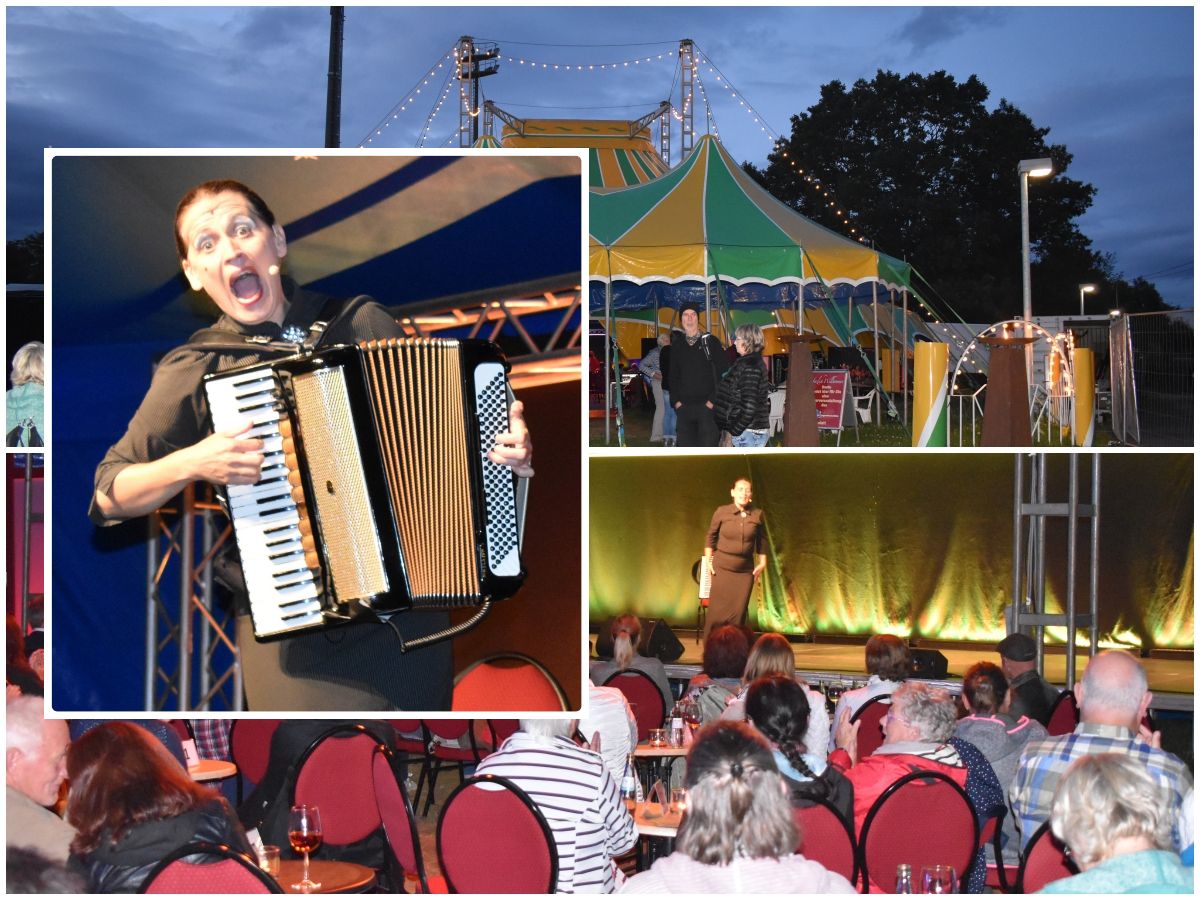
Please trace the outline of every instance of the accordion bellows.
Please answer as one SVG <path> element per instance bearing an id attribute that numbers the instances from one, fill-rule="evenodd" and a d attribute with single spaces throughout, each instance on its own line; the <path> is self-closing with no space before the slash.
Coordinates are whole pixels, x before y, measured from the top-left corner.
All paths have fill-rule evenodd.
<path id="1" fill-rule="evenodd" d="M 508 388 L 505 359 L 490 342 L 425 339 L 391 339 L 329 349 L 219 373 L 205 379 L 216 430 L 250 419 L 264 443 L 264 467 L 258 485 L 228 487 L 230 512 L 246 578 L 255 635 L 264 638 L 404 609 L 467 606 L 512 595 L 523 580 L 512 470 L 486 458 L 497 434 L 507 429 Z"/>

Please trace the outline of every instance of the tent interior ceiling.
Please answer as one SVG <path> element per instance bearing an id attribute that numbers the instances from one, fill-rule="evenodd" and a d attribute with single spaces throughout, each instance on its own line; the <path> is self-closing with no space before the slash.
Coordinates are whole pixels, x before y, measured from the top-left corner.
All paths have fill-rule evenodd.
<path id="1" fill-rule="evenodd" d="M 187 189 L 204 179 L 232 178 L 250 185 L 268 202 L 289 237 L 285 271 L 301 283 L 335 294 L 369 293 L 389 307 L 451 295 L 493 291 L 499 296 L 522 294 L 525 286 L 559 275 L 567 288 L 579 283 L 579 159 L 565 156 L 536 157 L 478 154 L 469 156 L 325 156 L 316 158 L 283 156 L 58 156 L 52 161 L 52 251 L 54 283 L 53 311 L 55 341 L 87 343 L 98 326 L 113 340 L 176 340 L 212 320 L 216 308 L 202 295 L 188 291 L 177 264 L 170 230 L 175 204 Z M 67 287 L 87 284 L 86 292 Z"/>

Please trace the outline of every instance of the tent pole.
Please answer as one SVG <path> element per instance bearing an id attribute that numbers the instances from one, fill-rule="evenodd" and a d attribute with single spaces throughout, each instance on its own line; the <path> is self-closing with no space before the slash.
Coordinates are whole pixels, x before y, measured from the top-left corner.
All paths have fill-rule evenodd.
<path id="1" fill-rule="evenodd" d="M 879 335 L 878 320 L 878 304 L 877 291 L 878 279 L 872 280 L 872 301 L 873 319 L 874 353 L 875 368 L 876 372 L 880 371 Z M 878 423 L 882 421 L 880 409 L 881 407 L 881 399 L 877 393 L 875 399 L 875 422 Z"/>
<path id="2" fill-rule="evenodd" d="M 612 339 L 611 331 L 612 301 L 611 249 L 606 248 L 606 253 L 608 260 L 609 277 L 606 283 L 605 298 L 605 354 L 606 358 L 604 376 L 605 385 L 604 389 L 605 403 L 604 415 L 605 419 L 605 446 L 610 445 L 611 423 L 611 412 L 608 382 L 609 372 L 611 371 Z"/>
<path id="3" fill-rule="evenodd" d="M 909 423 L 909 417 L 908 390 L 909 386 L 907 374 L 907 354 L 908 346 L 907 342 L 908 332 L 908 295 L 907 288 L 902 288 L 903 319 L 902 332 L 902 349 L 901 362 L 903 405 L 903 421 L 906 427 Z"/>

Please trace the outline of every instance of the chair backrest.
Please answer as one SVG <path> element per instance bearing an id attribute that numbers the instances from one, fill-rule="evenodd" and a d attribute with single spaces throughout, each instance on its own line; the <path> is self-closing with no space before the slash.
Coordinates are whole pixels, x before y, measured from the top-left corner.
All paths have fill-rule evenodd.
<path id="1" fill-rule="evenodd" d="M 451 709 L 458 711 L 562 711 L 568 708 L 566 695 L 559 683 L 544 665 L 527 655 L 516 653 L 500 653 L 476 661 L 456 676 Z"/>
<path id="2" fill-rule="evenodd" d="M 873 882 L 888 893 L 894 892 L 897 867 L 901 862 L 911 864 L 913 873 L 919 873 L 925 865 L 951 865 L 956 870 L 961 885 L 966 885 L 979 837 L 979 824 L 965 791 L 945 773 L 932 771 L 916 771 L 898 778 L 873 803 L 864 821 L 859 843 L 860 865 L 864 886 Z"/>
<path id="3" fill-rule="evenodd" d="M 858 871 L 857 848 L 851 824 L 847 822 L 833 805 L 823 800 L 817 800 L 808 806 L 792 808 L 799 836 L 798 852 L 806 858 L 820 863 L 826 868 L 843 876 L 853 884 L 857 881 Z"/>
<path id="4" fill-rule="evenodd" d="M 882 722 L 890 710 L 891 704 L 891 694 L 884 694 L 872 697 L 856 710 L 850 721 L 861 723 L 857 734 L 857 751 L 859 760 L 870 755 L 883 744 Z"/>
<path id="5" fill-rule="evenodd" d="M 491 734 L 493 748 L 498 748 L 503 741 L 519 730 L 520 724 L 519 719 L 489 719 L 487 721 Z"/>
<path id="6" fill-rule="evenodd" d="M 232 722 L 230 734 L 230 747 L 231 759 L 238 767 L 239 775 L 247 781 L 256 784 L 261 782 L 267 771 L 270 753 L 271 740 L 281 721 L 277 719 L 239 719 Z"/>
<path id="7" fill-rule="evenodd" d="M 381 744 L 376 746 L 372 760 L 372 774 L 375 797 L 388 845 L 396 861 L 404 872 L 416 875 L 420 883 L 422 893 L 429 893 L 428 885 L 414 812 L 411 802 L 404 789 L 404 777 L 395 754 L 385 745 Z"/>
<path id="8" fill-rule="evenodd" d="M 1066 690 L 1060 694 L 1051 709 L 1047 725 L 1047 731 L 1050 736 L 1056 736 L 1070 734 L 1079 723 L 1079 712 L 1076 700 L 1072 691 Z"/>
<path id="9" fill-rule="evenodd" d="M 147 876 L 140 887 L 139 893 L 162 894 L 242 894 L 281 893 L 285 892 L 276 881 L 262 871 L 251 857 L 227 845 L 207 842 L 191 842 L 168 854 Z M 200 857 L 193 861 L 186 857 Z"/>
<path id="10" fill-rule="evenodd" d="M 553 893 L 557 885 L 558 865 L 556 845 L 546 820 L 523 791 L 508 779 L 485 775 L 467 779 L 451 793 L 444 805 L 437 825 L 437 843 L 440 868 L 452 893 Z"/>
<path id="11" fill-rule="evenodd" d="M 1035 830 L 1023 856 L 1018 873 L 1016 891 L 1020 893 L 1036 893 L 1049 883 L 1078 873 L 1078 869 L 1066 854 L 1064 845 L 1052 833 L 1049 822 L 1045 822 Z"/>
<path id="12" fill-rule="evenodd" d="M 615 673 L 605 680 L 604 686 L 614 687 L 621 691 L 633 707 L 637 723 L 638 741 L 643 742 L 649 737 L 649 730 L 662 727 L 666 713 L 662 695 L 654 681 L 643 672 L 631 670 Z"/>
<path id="13" fill-rule="evenodd" d="M 448 720 L 428 719 L 423 721 L 431 736 L 439 737 L 447 741 L 457 741 L 470 731 L 472 719 L 454 719 Z"/>
<path id="14" fill-rule="evenodd" d="M 167 724 L 172 728 L 183 742 L 195 739 L 190 725 L 186 720 L 178 719 L 168 720 Z"/>
<path id="15" fill-rule="evenodd" d="M 336 726 L 323 733 L 307 748 L 298 761 L 292 791 L 291 804 L 315 805 L 320 808 L 324 842 L 333 845 L 349 845 L 364 840 L 381 827 L 381 818 L 376 802 L 372 768 L 372 758 L 376 745 L 383 742 L 362 724 Z"/>
<path id="16" fill-rule="evenodd" d="M 992 808 L 985 817 L 980 829 L 979 846 L 984 852 L 984 860 L 988 870 L 985 876 L 987 886 L 998 887 L 1002 893 L 1008 893 L 1016 883 L 1009 883 L 1009 867 L 1005 865 L 1002 852 L 1002 841 L 1003 823 L 1008 811 L 1006 806 L 1000 804 Z M 988 844 L 992 846 L 994 863 L 987 863 Z"/>

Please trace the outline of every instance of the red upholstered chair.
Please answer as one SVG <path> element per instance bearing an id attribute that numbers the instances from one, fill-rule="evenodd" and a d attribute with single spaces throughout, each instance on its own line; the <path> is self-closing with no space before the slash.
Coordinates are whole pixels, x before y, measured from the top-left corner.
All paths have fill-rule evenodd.
<path id="1" fill-rule="evenodd" d="M 1045 822 L 1034 831 L 1023 855 L 1017 878 L 1016 893 L 1035 893 L 1051 882 L 1077 874 L 1079 870 L 1067 855 L 1065 846 L 1051 832 L 1049 822 Z"/>
<path id="2" fill-rule="evenodd" d="M 1050 736 L 1058 736 L 1072 733 L 1079 722 L 1079 712 L 1076 700 L 1072 691 L 1068 690 L 1060 694 L 1051 709 L 1047 725 L 1047 731 Z"/>
<path id="3" fill-rule="evenodd" d="M 316 805 L 321 810 L 324 844 L 338 846 L 350 845 L 366 839 L 381 826 L 380 812 L 376 803 L 372 767 L 372 756 L 376 746 L 383 741 L 363 724 L 334 726 L 322 734 L 304 751 L 296 765 L 297 774 L 292 787 L 291 804 Z"/>
<path id="4" fill-rule="evenodd" d="M 857 882 L 858 872 L 857 848 L 851 824 L 847 822 L 834 806 L 826 801 L 820 800 L 807 807 L 793 807 L 793 813 L 800 838 L 797 851 L 806 858 L 820 863 L 828 869 L 842 875 L 853 884 Z"/>
<path id="5" fill-rule="evenodd" d="M 870 755 L 883 743 L 882 722 L 890 710 L 891 704 L 891 694 L 873 696 L 856 710 L 850 721 L 861 722 L 857 737 L 857 751 L 859 760 Z"/>
<path id="6" fill-rule="evenodd" d="M 520 653 L 500 653 L 476 661 L 456 676 L 453 694 L 452 709 L 456 711 L 562 711 L 567 709 L 567 698 L 562 688 L 552 674 L 537 660 Z"/>
<path id="7" fill-rule="evenodd" d="M 488 719 L 487 722 L 491 736 L 492 746 L 494 749 L 498 748 L 506 739 L 519 730 L 520 724 L 519 719 Z"/>
<path id="8" fill-rule="evenodd" d="M 460 781 L 465 779 L 465 766 L 478 764 L 485 754 L 479 750 L 474 733 L 474 720 L 468 719 L 451 720 L 425 720 L 424 724 L 430 737 L 430 756 L 426 772 L 428 789 L 422 815 L 427 815 L 434 800 L 437 777 L 443 769 L 454 768 L 458 770 Z M 455 746 L 433 741 L 434 736 L 447 741 L 460 741 L 466 737 L 468 746 Z"/>
<path id="9" fill-rule="evenodd" d="M 604 683 L 604 686 L 618 688 L 633 707 L 637 722 L 638 742 L 647 741 L 650 730 L 662 727 L 666 713 L 663 697 L 657 686 L 650 677 L 640 671 L 629 670 L 612 674 Z"/>
<path id="10" fill-rule="evenodd" d="M 185 742 L 189 740 L 194 740 L 194 736 L 190 725 L 186 720 L 178 719 L 168 720 L 167 724 L 176 732 L 181 741 Z"/>
<path id="11" fill-rule="evenodd" d="M 464 781 L 448 798 L 439 818 L 437 830 L 437 845 L 440 866 L 452 893 L 553 893 L 557 885 L 558 867 L 556 847 L 549 825 L 526 794 L 510 781 L 496 776 L 486 775 Z"/>
<path id="12" fill-rule="evenodd" d="M 192 842 L 170 853 L 148 874 L 138 893 L 195 895 L 200 894 L 244 894 L 285 893 L 278 883 L 262 871 L 251 857 L 227 845 L 207 842 Z M 194 861 L 185 858 L 196 857 Z"/>
<path id="13" fill-rule="evenodd" d="M 404 883 L 404 873 L 415 876 L 419 884 L 421 893 L 448 893 L 445 881 L 441 878 L 428 879 L 426 872 L 413 807 L 404 789 L 404 780 L 400 761 L 391 749 L 381 744 L 376 747 L 372 760 L 372 772 L 375 797 L 389 849 L 388 860 L 393 873 L 392 884 L 398 891 Z"/>
<path id="14" fill-rule="evenodd" d="M 979 827 L 974 811 L 964 790 L 946 774 L 930 771 L 917 771 L 897 779 L 876 800 L 867 813 L 859 840 L 860 866 L 864 891 L 894 893 L 897 864 L 909 863 L 916 877 L 924 865 L 952 865 L 958 874 L 960 885 L 966 885 L 979 839 Z"/>
<path id="15" fill-rule="evenodd" d="M 230 747 L 231 759 L 238 766 L 237 779 L 237 794 L 239 802 L 243 799 L 244 783 L 258 784 L 265 775 L 268 767 L 271 740 L 281 721 L 277 719 L 238 719 L 231 724 L 230 735 Z"/>
<path id="16" fill-rule="evenodd" d="M 986 859 L 987 846 L 991 844 L 995 862 L 987 862 L 986 886 L 1002 893 L 1009 893 L 1013 891 L 1017 882 L 1018 867 L 1005 864 L 1002 851 L 1002 839 L 1003 821 L 1008 812 L 1006 806 L 1000 805 L 993 808 L 980 829 L 979 846 L 984 848 Z"/>

